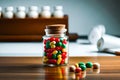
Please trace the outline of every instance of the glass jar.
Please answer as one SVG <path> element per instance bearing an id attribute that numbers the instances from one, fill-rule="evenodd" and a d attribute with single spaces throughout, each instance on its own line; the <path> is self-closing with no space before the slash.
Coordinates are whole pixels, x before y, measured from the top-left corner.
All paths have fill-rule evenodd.
<path id="1" fill-rule="evenodd" d="M 43 56 L 43 64 L 45 65 L 52 66 L 67 65 L 68 61 L 68 36 L 66 36 L 66 33 L 67 29 L 65 29 L 65 25 L 61 24 L 53 24 L 55 25 L 50 25 L 46 26 L 45 33 L 46 33 L 43 37 L 43 44 L 44 48 L 43 51 L 44 49 Z"/>

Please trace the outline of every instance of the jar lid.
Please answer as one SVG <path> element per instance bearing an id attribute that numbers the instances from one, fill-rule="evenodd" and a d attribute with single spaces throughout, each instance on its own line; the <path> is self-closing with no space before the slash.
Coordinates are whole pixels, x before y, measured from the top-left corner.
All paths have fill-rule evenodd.
<path id="1" fill-rule="evenodd" d="M 63 24 L 54 24 L 52 25 L 48 25 L 47 24 L 46 29 L 53 29 L 58 30 L 65 29 L 65 25 Z"/>
<path id="2" fill-rule="evenodd" d="M 45 31 L 46 33 L 51 34 L 64 34 L 67 30 L 66 28 L 65 30 L 65 25 L 63 24 L 54 24 L 52 25 L 47 25 Z"/>

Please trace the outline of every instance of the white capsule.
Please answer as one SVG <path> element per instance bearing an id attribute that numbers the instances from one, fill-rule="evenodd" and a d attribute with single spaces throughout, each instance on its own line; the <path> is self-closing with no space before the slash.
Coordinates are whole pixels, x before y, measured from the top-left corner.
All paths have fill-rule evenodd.
<path id="1" fill-rule="evenodd" d="M 98 63 L 93 63 L 93 69 L 100 69 L 100 64 Z"/>

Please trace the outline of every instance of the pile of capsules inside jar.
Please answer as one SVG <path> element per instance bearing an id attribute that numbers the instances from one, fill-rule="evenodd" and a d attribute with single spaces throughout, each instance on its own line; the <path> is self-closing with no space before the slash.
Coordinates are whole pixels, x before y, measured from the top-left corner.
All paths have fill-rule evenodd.
<path id="1" fill-rule="evenodd" d="M 47 39 L 44 39 L 43 43 L 44 41 L 44 52 L 43 63 L 47 64 L 62 65 L 67 63 L 67 54 L 68 56 L 67 47 L 67 42 L 68 44 L 67 39 L 63 38 L 51 37 Z"/>

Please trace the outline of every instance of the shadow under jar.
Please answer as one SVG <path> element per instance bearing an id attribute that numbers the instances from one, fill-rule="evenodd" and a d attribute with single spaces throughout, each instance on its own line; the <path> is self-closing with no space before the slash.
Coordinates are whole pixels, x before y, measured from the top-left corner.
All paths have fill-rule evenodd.
<path id="1" fill-rule="evenodd" d="M 69 58 L 68 53 L 68 36 L 66 36 L 66 33 L 67 29 L 65 29 L 65 25 L 63 24 L 55 24 L 53 25 L 47 25 L 45 31 L 46 34 L 43 36 L 43 43 L 44 49 L 43 56 L 43 60 L 42 60 L 44 65 L 50 66 L 54 66 L 67 65 L 68 63 L 68 56 Z"/>

